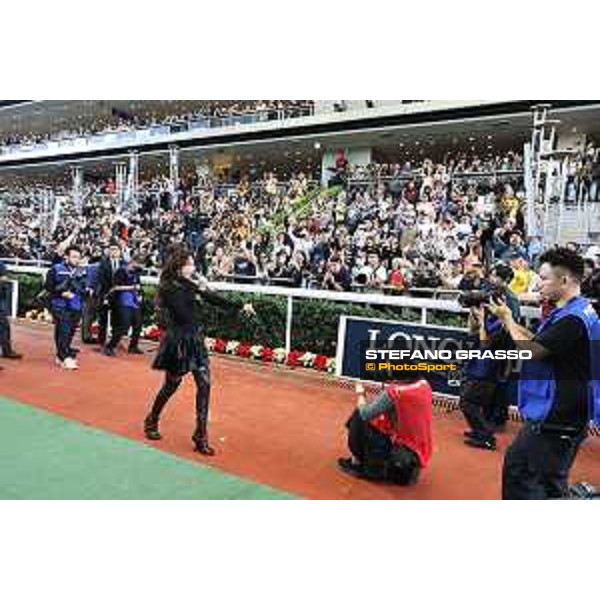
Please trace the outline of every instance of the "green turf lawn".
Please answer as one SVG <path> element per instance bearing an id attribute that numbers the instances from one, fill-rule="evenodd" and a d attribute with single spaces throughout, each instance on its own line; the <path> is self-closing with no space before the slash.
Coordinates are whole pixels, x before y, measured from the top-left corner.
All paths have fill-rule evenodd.
<path id="1" fill-rule="evenodd" d="M 0 396 L 0 499 L 284 499 L 293 497 L 288 494 L 239 478 L 225 474 L 215 469 L 187 461 L 136 442 L 79 424 Z"/>

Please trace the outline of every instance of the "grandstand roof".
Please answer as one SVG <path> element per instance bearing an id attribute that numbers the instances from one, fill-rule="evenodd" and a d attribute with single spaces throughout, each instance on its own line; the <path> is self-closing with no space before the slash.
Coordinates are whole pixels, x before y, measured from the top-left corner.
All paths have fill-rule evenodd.
<path id="1" fill-rule="evenodd" d="M 383 154 L 395 157 L 405 152 L 408 157 L 433 156 L 455 147 L 483 154 L 521 146 L 530 136 L 532 121 L 530 107 L 534 101 L 521 101 L 487 106 L 485 110 L 461 109 L 371 118 L 351 119 L 340 122 L 310 124 L 269 131 L 239 132 L 224 132 L 198 139 L 191 139 L 178 143 L 182 151 L 182 162 L 194 161 L 216 154 L 225 154 L 232 163 L 293 162 L 313 157 L 318 161 L 325 150 L 340 147 L 366 147 L 375 149 Z M 581 132 L 600 140 L 600 101 L 564 101 L 555 103 L 551 116 L 560 119 L 559 133 Z M 116 148 L 112 150 L 91 151 L 74 155 L 67 160 L 59 157 L 13 161 L 15 166 L 47 165 L 52 162 L 84 162 L 100 164 L 126 156 L 127 149 Z M 35 110 L 48 119 L 54 110 L 60 112 L 68 104 L 71 111 L 90 101 L 50 101 L 36 104 Z M 158 143 L 138 148 L 142 157 L 156 156 L 162 161 L 168 150 L 168 144 Z M 9 112 L 22 111 L 31 113 L 32 107 L 15 107 Z M 321 148 L 315 149 L 315 142 L 320 142 Z M 111 106 L 113 101 L 105 101 Z"/>

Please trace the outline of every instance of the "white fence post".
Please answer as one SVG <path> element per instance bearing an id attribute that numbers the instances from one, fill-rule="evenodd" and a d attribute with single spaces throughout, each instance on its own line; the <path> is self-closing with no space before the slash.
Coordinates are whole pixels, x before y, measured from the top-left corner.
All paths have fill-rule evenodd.
<path id="1" fill-rule="evenodd" d="M 288 295 L 287 302 L 286 330 L 285 337 L 285 345 L 286 353 L 290 353 L 291 349 L 292 321 L 293 313 L 293 297 Z"/>
<path id="2" fill-rule="evenodd" d="M 18 315 L 19 288 L 19 282 L 16 280 L 11 280 L 12 285 L 11 304 L 11 317 L 15 319 Z"/>

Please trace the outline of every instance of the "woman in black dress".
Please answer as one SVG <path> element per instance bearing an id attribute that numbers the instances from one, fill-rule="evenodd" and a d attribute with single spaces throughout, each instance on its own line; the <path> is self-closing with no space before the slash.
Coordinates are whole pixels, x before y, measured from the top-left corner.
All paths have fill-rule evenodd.
<path id="1" fill-rule="evenodd" d="M 160 415 L 164 407 L 179 387 L 184 376 L 189 372 L 193 375 L 196 385 L 196 429 L 192 438 L 197 452 L 206 455 L 214 455 L 214 450 L 209 446 L 207 434 L 207 423 L 210 389 L 210 371 L 208 354 L 205 347 L 204 334 L 201 321 L 201 308 L 203 301 L 230 311 L 242 310 L 246 314 L 251 315 L 255 314 L 252 305 L 233 302 L 209 290 L 204 283 L 194 278 L 196 269 L 192 253 L 184 248 L 176 247 L 169 255 L 162 270 L 157 299 L 158 308 L 163 325 L 166 329 L 152 368 L 165 371 L 165 379 L 144 422 L 144 429 L 146 437 L 151 440 L 161 440 L 158 427 Z"/>

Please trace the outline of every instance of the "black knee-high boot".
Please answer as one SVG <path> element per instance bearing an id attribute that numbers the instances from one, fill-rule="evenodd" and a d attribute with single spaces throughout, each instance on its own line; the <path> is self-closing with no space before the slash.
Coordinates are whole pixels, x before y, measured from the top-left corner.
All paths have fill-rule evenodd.
<path id="1" fill-rule="evenodd" d="M 161 436 L 158 427 L 160 415 L 163 409 L 169 400 L 180 386 L 182 379 L 181 377 L 171 375 L 167 373 L 163 384 L 155 399 L 150 412 L 147 416 L 144 422 L 144 431 L 147 438 L 151 440 L 160 440 Z"/>
<path id="2" fill-rule="evenodd" d="M 215 454 L 214 449 L 208 444 L 207 424 L 210 394 L 210 372 L 208 366 L 193 372 L 196 385 L 196 428 L 192 439 L 195 446 L 195 451 L 205 455 L 211 456 Z"/>

